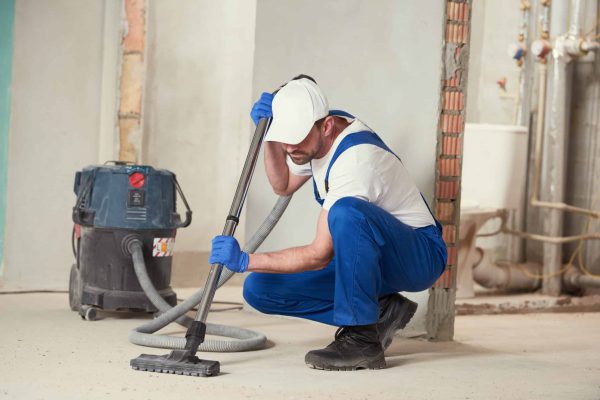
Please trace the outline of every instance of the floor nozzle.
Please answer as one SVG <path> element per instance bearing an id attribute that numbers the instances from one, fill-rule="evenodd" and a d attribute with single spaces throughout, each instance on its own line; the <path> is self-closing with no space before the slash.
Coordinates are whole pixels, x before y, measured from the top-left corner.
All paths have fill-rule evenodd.
<path id="1" fill-rule="evenodd" d="M 143 354 L 136 358 L 131 360 L 130 364 L 133 369 L 143 371 L 175 374 L 179 375 L 208 377 L 220 374 L 220 363 L 217 361 L 207 360 L 203 360 L 194 355 L 190 355 L 189 350 L 173 350 L 169 355 L 155 355 Z"/>

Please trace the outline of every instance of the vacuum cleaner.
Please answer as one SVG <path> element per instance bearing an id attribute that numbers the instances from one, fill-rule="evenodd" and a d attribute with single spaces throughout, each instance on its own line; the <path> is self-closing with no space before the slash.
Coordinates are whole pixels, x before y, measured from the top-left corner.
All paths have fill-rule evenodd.
<path id="1" fill-rule="evenodd" d="M 104 165 L 87 167 L 76 173 L 74 188 L 77 198 L 72 217 L 75 224 L 72 238 L 75 261 L 71 269 L 69 288 L 69 306 L 87 320 L 94 320 L 99 310 L 155 313 L 155 318 L 130 332 L 129 339 L 132 343 L 144 346 L 171 349 L 171 353 L 163 356 L 143 354 L 129 362 L 132 368 L 138 370 L 197 376 L 214 376 L 220 373 L 219 361 L 202 360 L 196 356 L 197 351 L 244 351 L 264 348 L 267 339 L 263 334 L 241 328 L 207 323 L 206 319 L 217 288 L 235 274 L 218 264 L 212 266 L 205 286 L 177 306 L 176 295 L 170 286 L 172 252 L 177 229 L 189 226 L 192 219 L 192 212 L 173 172 L 152 167 L 120 162 L 109 162 Z M 269 120 L 262 118 L 257 126 L 223 231 L 223 235 L 234 235 Z M 244 251 L 254 252 L 267 237 L 285 210 L 291 197 L 280 197 L 269 215 L 244 247 Z M 152 334 L 173 321 L 187 327 L 186 338 Z M 177 211 L 177 196 L 186 208 L 184 221 Z M 205 334 L 229 337 L 236 340 L 205 340 Z M 197 306 L 196 319 L 189 318 L 185 313 Z"/>
<path id="2" fill-rule="evenodd" d="M 69 284 L 69 302 L 72 310 L 77 311 L 87 320 L 95 319 L 97 310 L 155 312 L 159 310 L 145 294 L 134 271 L 130 248 L 135 243 L 147 250 L 144 259 L 152 283 L 164 301 L 172 307 L 177 303 L 176 295 L 170 286 L 172 251 L 177 229 L 191 224 L 192 212 L 174 174 L 165 170 L 157 170 L 151 167 L 119 162 L 108 162 L 104 165 L 87 167 L 76 173 L 74 187 L 77 198 L 72 217 L 74 223 L 72 244 L 75 261 L 71 268 Z M 176 211 L 176 198 L 178 194 L 186 208 L 185 221 Z"/>

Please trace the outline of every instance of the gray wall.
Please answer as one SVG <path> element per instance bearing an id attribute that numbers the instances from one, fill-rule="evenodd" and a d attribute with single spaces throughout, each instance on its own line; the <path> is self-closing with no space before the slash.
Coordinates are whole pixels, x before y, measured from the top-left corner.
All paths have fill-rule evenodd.
<path id="1" fill-rule="evenodd" d="M 440 86 L 443 4 L 441 0 L 401 2 L 386 0 L 368 1 L 291 1 L 259 0 L 257 4 L 256 45 L 254 73 L 254 99 L 263 91 L 271 91 L 290 78 L 300 73 L 311 75 L 317 80 L 327 96 L 331 107 L 343 109 L 356 115 L 372 127 L 401 158 L 427 198 L 431 199 L 433 191 L 438 103 Z M 308 243 L 314 235 L 319 208 L 312 196 L 312 186 L 308 183 L 296 194 L 280 224 L 263 246 L 263 250 Z M 255 175 L 247 205 L 247 235 L 255 230 L 269 210 L 276 198 L 267 181 L 263 167 Z"/>
<path id="2" fill-rule="evenodd" d="M 300 73 L 312 75 L 324 90 L 332 108 L 339 108 L 355 114 L 381 135 L 384 140 L 402 159 L 418 185 L 429 200 L 433 194 L 436 141 L 441 70 L 441 54 L 444 5 L 443 0 L 409 1 L 378 0 L 369 2 L 360 0 L 298 1 L 257 0 L 256 40 L 253 97 L 257 98 L 262 91 L 272 91 L 285 81 Z M 312 186 L 309 181 L 294 197 L 286 213 L 261 250 L 277 249 L 309 243 L 314 237 L 317 216 L 320 210 L 312 195 Z M 250 235 L 268 213 L 276 198 L 269 185 L 263 168 L 257 168 L 247 202 L 247 216 L 246 235 Z M 410 295 L 421 305 L 406 334 L 423 332 L 428 292 Z"/>
<path id="3" fill-rule="evenodd" d="M 63 289 L 67 287 L 69 269 L 72 262 L 70 239 L 72 224 L 70 216 L 75 199 L 72 189 L 75 171 L 87 165 L 115 158 L 118 140 L 115 132 L 116 94 L 121 9 L 119 0 L 94 1 L 60 0 L 49 2 L 21 0 L 16 6 L 11 120 L 9 140 L 7 219 L 4 263 L 0 273 L 0 289 Z M 176 248 L 180 263 L 192 269 L 205 264 L 212 236 L 220 232 L 231 200 L 251 131 L 248 111 L 251 103 L 252 69 L 254 45 L 255 2 L 231 0 L 215 2 L 208 1 L 151 1 L 148 8 L 147 81 L 144 96 L 144 127 L 143 162 L 175 171 L 195 213 L 192 226 L 178 234 Z M 198 287 L 200 281 L 184 282 Z"/>
<path id="4" fill-rule="evenodd" d="M 151 1 L 148 8 L 147 79 L 144 96 L 144 162 L 175 171 L 195 212 L 193 225 L 178 234 L 175 263 L 193 267 L 205 263 L 211 237 L 221 231 L 253 128 L 248 114 L 253 100 L 264 90 L 271 90 L 297 73 L 313 74 L 324 88 L 332 105 L 355 113 L 374 128 L 402 158 L 428 199 L 433 189 L 443 7 L 442 0 L 414 1 L 404 5 L 394 1 L 178 1 Z M 114 115 L 120 9 L 116 0 L 82 2 L 73 0 L 46 2 L 22 0 L 16 4 L 12 112 L 9 141 L 8 194 L 5 259 L 0 280 L 0 288 L 66 288 L 71 259 L 70 242 L 73 172 L 115 155 Z M 264 248 L 277 248 L 303 243 L 313 238 L 317 210 L 307 186 L 295 197 L 288 213 Z M 254 230 L 276 200 L 267 184 L 262 164 L 257 171 L 246 208 L 247 224 L 243 220 L 238 237 Z"/>
<path id="5" fill-rule="evenodd" d="M 144 162 L 159 167 L 169 169 L 177 173 L 178 179 L 194 213 L 192 225 L 178 233 L 174 260 L 176 269 L 206 267 L 211 238 L 221 233 L 235 189 L 251 133 L 249 111 L 251 97 L 255 18 L 255 1 L 155 1 L 150 3 L 148 18 L 148 61 L 144 116 Z M 237 235 L 243 240 L 243 229 Z M 196 280 L 196 286 L 204 281 Z"/>
<path id="6" fill-rule="evenodd" d="M 65 288 L 68 280 L 68 271 L 71 265 L 70 240 L 71 229 L 70 214 L 75 199 L 72 188 L 75 170 L 96 161 L 98 146 L 97 140 L 99 123 L 103 25 L 103 2 L 85 2 L 62 0 L 48 1 L 22 0 L 17 2 L 15 18 L 11 116 L 9 139 L 7 214 L 4 266 L 0 274 L 0 288 Z"/>

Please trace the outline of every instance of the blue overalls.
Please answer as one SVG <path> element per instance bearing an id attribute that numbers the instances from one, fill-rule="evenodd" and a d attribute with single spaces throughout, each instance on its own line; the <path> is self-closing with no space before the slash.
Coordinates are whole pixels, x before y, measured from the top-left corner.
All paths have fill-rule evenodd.
<path id="1" fill-rule="evenodd" d="M 244 285 L 244 298 L 254 308 L 264 313 L 299 317 L 337 326 L 364 325 L 376 323 L 379 316 L 378 298 L 399 291 L 421 291 L 431 287 L 444 270 L 447 259 L 447 250 L 441 236 L 442 228 L 439 222 L 434 218 L 436 224 L 416 229 L 403 223 L 383 209 L 369 202 L 353 197 L 344 197 L 335 202 L 328 212 L 328 224 L 333 243 L 334 257 L 324 269 L 292 274 L 251 273 L 246 279 Z M 357 145 L 375 145 L 395 155 L 373 131 L 362 131 L 347 135 L 338 146 L 326 170 L 325 185 L 327 192 L 329 172 L 337 159 L 345 150 Z M 320 198 L 313 176 L 313 183 L 316 201 L 322 205 L 324 201 Z M 345 112 L 331 111 L 330 115 L 353 117 Z"/>

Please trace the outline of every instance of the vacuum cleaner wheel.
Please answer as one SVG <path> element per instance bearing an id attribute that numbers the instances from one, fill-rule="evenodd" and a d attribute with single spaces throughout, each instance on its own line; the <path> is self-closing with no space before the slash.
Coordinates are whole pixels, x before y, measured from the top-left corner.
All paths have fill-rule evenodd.
<path id="1" fill-rule="evenodd" d="M 73 264 L 70 271 L 69 288 L 69 304 L 72 311 L 79 311 L 81 307 L 81 291 L 82 293 L 80 273 L 76 265 L 77 264 Z"/>

